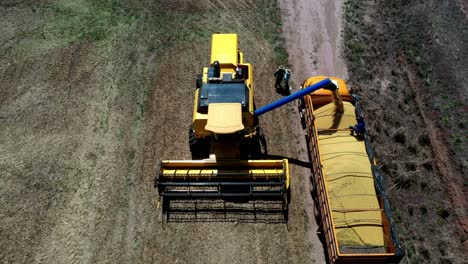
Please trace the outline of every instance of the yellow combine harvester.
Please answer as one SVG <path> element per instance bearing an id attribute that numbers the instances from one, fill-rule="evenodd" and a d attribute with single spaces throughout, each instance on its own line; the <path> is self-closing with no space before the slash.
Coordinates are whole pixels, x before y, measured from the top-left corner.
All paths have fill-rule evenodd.
<path id="1" fill-rule="evenodd" d="M 283 202 L 283 210 L 287 212 L 289 192 L 289 177 L 288 160 L 262 160 L 265 140 L 257 118 L 254 114 L 255 107 L 254 100 L 253 68 L 251 64 L 243 62 L 243 53 L 239 51 L 237 34 L 214 34 L 212 39 L 210 67 L 203 67 L 203 73 L 197 77 L 194 103 L 193 120 L 189 130 L 189 142 L 192 160 L 165 160 L 160 162 L 155 181 L 155 185 L 162 200 L 163 212 L 170 208 L 170 199 L 212 199 L 249 200 L 278 200 Z"/>
<path id="2" fill-rule="evenodd" d="M 405 253 L 399 242 L 395 227 L 391 218 L 391 209 L 384 189 L 383 178 L 377 166 L 365 127 L 358 98 L 349 94 L 348 90 L 344 81 L 338 78 L 330 78 L 338 87 L 337 91 L 342 99 L 342 105 L 337 108 L 337 101 L 331 99 L 330 92 L 323 90 L 307 96 L 302 100 L 299 108 L 303 125 L 307 132 L 313 175 L 311 180 L 313 186 L 311 191 L 314 198 L 316 218 L 324 238 L 330 263 L 398 263 Z M 318 76 L 310 78 L 304 82 L 303 86 L 307 87 L 320 82 L 328 77 Z"/>

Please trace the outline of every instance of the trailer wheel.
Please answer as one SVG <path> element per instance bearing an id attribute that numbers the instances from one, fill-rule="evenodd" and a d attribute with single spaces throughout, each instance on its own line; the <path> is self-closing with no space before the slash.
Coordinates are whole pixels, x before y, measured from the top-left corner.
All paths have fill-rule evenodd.
<path id="1" fill-rule="evenodd" d="M 318 225 L 322 224 L 321 223 L 321 217 L 319 207 L 318 198 L 316 197 L 313 199 L 314 203 L 314 216 Z"/>
<path id="2" fill-rule="evenodd" d="M 301 124 L 302 129 L 306 129 L 305 111 L 305 102 L 303 98 L 302 97 L 299 101 L 298 106 L 298 111 L 300 116 Z"/>
<path id="3" fill-rule="evenodd" d="M 304 131 L 306 129 L 306 125 L 305 118 L 303 117 L 301 117 L 301 126 Z"/>
<path id="4" fill-rule="evenodd" d="M 312 197 L 317 197 L 317 192 L 316 183 L 315 185 L 314 177 L 311 175 L 309 178 L 310 183 L 309 186 L 309 190 Z"/>
<path id="5" fill-rule="evenodd" d="M 322 244 L 326 244 L 325 235 L 323 231 L 323 227 L 320 223 L 320 225 L 318 225 L 316 232 L 317 235 Z"/>
<path id="6" fill-rule="evenodd" d="M 320 222 L 317 220 L 320 220 L 320 213 L 317 205 L 314 205 L 314 217 L 316 218 L 317 222 L 318 223 Z"/>

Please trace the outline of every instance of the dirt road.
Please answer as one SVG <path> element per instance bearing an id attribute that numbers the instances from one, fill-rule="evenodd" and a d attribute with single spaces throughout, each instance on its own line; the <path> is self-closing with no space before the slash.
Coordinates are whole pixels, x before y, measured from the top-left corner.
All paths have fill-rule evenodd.
<path id="1" fill-rule="evenodd" d="M 327 75 L 345 78 L 347 77 L 347 72 L 345 64 L 341 56 L 341 23 L 342 1 L 338 0 L 282 0 L 280 3 L 283 25 L 283 34 L 286 40 L 286 44 L 289 55 L 289 61 L 293 74 L 293 79 L 296 86 L 300 85 L 307 77 L 318 75 Z M 317 225 L 313 217 L 313 202 L 309 194 L 301 196 L 306 202 L 306 211 L 311 223 L 308 228 L 309 240 L 315 250 L 311 251 L 311 258 L 317 259 L 319 263 L 324 262 L 324 252 L 320 246 L 322 245 L 315 232 Z M 297 119 L 293 119 L 290 123 L 295 124 L 296 131 L 300 134 L 299 138 L 301 146 L 299 154 L 300 159 L 307 160 L 306 147 L 302 131 L 297 123 Z M 300 174 L 305 174 L 310 173 L 306 168 L 300 168 Z"/>
<path id="2" fill-rule="evenodd" d="M 289 63 L 291 64 L 294 78 L 298 84 L 313 75 L 329 75 L 344 78 L 346 79 L 347 75 L 346 67 L 341 55 L 341 38 L 340 34 L 342 26 L 342 1 L 338 0 L 281 0 L 280 4 L 283 20 L 283 33 L 287 42 L 287 48 L 289 55 Z"/>

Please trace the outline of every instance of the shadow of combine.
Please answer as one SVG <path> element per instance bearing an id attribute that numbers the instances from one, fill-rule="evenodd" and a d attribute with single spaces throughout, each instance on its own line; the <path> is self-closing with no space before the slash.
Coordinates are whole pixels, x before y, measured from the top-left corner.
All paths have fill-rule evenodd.
<path id="1" fill-rule="evenodd" d="M 307 168 L 311 168 L 311 163 L 309 158 L 309 161 L 304 161 L 293 158 L 283 156 L 279 155 L 271 155 L 269 154 L 265 157 L 268 159 L 277 159 L 275 160 L 284 159 L 288 159 L 289 163 L 292 164 L 303 167 Z"/>
<path id="2" fill-rule="evenodd" d="M 165 214 L 165 219 L 167 223 L 220 222 L 260 223 L 275 224 L 282 224 L 287 223 L 287 219 L 286 212 L 282 209 L 282 204 L 275 201 L 235 201 L 213 200 L 173 200 Z"/>

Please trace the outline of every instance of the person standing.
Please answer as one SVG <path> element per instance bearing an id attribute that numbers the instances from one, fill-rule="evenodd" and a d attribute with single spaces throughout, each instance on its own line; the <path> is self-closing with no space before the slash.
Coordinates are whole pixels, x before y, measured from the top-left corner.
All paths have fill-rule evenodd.
<path id="1" fill-rule="evenodd" d="M 366 131 L 365 126 L 365 122 L 363 117 L 361 116 L 360 116 L 356 118 L 357 122 L 358 123 L 354 126 L 350 126 L 351 132 L 352 134 L 356 133 L 357 136 L 364 136 Z"/>
<path id="2" fill-rule="evenodd" d="M 281 84 L 282 79 L 283 80 L 285 73 L 284 67 L 281 65 L 280 67 L 279 65 L 277 72 L 275 72 L 274 76 L 276 77 L 275 88 L 277 92 L 281 92 L 281 91 L 283 88 Z"/>

